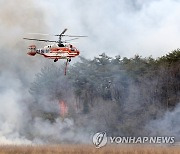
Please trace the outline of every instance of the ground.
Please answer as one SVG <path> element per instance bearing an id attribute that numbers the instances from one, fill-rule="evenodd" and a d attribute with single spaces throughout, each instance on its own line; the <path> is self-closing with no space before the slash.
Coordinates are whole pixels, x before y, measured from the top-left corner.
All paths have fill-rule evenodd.
<path id="1" fill-rule="evenodd" d="M 31 153 L 32 154 L 50 154 L 63 153 L 67 153 L 90 154 L 94 153 L 105 154 L 103 153 L 109 154 L 111 153 L 116 154 L 114 153 L 123 154 L 179 154 L 180 152 L 180 146 L 167 146 L 153 145 L 155 146 L 149 145 L 122 145 L 124 146 L 116 145 L 103 147 L 99 149 L 96 149 L 94 146 L 90 145 L 60 145 L 34 146 L 33 145 L 29 146 L 23 146 L 9 145 L 7 146 L 0 146 L 0 154 L 7 154 L 5 153 L 12 154 L 21 154 L 19 153 L 27 154 Z"/>

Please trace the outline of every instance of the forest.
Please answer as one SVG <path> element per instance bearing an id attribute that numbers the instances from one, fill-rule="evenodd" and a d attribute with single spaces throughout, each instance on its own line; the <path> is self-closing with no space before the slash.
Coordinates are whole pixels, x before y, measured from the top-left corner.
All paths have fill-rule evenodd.
<path id="1" fill-rule="evenodd" d="M 136 55 L 131 58 L 123 57 L 119 55 L 115 57 L 110 57 L 104 53 L 92 59 L 87 59 L 81 56 L 79 61 L 68 66 L 68 71 L 66 77 L 64 74 L 64 64 L 57 65 L 57 63 L 51 64 L 48 63 L 36 76 L 29 90 L 30 93 L 34 99 L 32 110 L 33 117 L 41 117 L 54 123 L 59 114 L 58 102 L 63 101 L 67 104 L 68 112 L 64 118 L 73 119 L 75 125 L 79 128 L 87 128 L 85 129 L 91 132 L 100 131 L 106 131 L 112 135 L 134 136 L 163 135 L 164 132 L 155 131 L 149 127 L 149 122 L 159 120 L 168 112 L 173 112 L 180 102 L 180 49 L 177 49 L 159 58 L 143 57 Z M 174 135 L 172 132 L 168 135 Z"/>

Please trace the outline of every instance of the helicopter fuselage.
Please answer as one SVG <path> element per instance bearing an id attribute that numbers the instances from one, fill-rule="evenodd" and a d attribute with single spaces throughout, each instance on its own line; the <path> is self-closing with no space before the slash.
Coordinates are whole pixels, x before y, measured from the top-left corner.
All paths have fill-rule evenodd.
<path id="1" fill-rule="evenodd" d="M 35 56 L 37 54 L 44 56 L 45 58 L 54 59 L 57 61 L 59 59 L 70 59 L 79 55 L 79 50 L 70 44 L 64 45 L 62 44 L 60 47 L 56 44 L 51 44 L 53 45 L 48 45 L 43 48 L 38 49 L 37 50 L 35 45 L 33 45 L 29 46 L 29 50 L 27 54 L 31 56 Z"/>

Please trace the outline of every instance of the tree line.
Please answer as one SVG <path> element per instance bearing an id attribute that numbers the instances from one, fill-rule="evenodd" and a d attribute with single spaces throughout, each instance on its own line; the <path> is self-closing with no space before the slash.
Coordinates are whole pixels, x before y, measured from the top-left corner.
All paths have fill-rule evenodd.
<path id="1" fill-rule="evenodd" d="M 81 56 L 79 61 L 69 67 L 67 74 L 67 76 L 64 76 L 64 66 L 58 67 L 53 64 L 49 64 L 42 69 L 41 72 L 36 75 L 35 81 L 31 84 L 30 92 L 34 98 L 34 103 L 43 114 L 47 112 L 53 120 L 57 116 L 58 110 L 45 111 L 43 105 L 51 106 L 53 101 L 63 100 L 69 105 L 69 118 L 73 118 L 76 124 L 91 128 L 92 126 L 92 130 L 100 129 L 105 130 L 112 134 L 116 134 L 120 132 L 125 135 L 147 135 L 148 131 L 144 127 L 149 120 L 161 118 L 167 110 L 173 110 L 180 101 L 180 49 L 177 49 L 159 58 L 143 57 L 136 55 L 132 58 L 122 57 L 119 55 L 115 57 L 110 57 L 104 53 L 93 59 L 88 59 Z M 41 100 L 46 98 L 46 104 Z"/>

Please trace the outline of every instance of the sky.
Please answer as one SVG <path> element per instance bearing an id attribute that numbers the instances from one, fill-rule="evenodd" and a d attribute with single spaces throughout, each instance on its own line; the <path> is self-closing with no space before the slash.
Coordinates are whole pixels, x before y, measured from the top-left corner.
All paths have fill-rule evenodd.
<path id="1" fill-rule="evenodd" d="M 82 38 L 74 42 L 74 45 L 77 46 L 83 56 L 91 58 L 104 52 L 111 56 L 119 55 L 123 56 L 131 57 L 138 54 L 144 57 L 151 56 L 156 58 L 165 54 L 175 49 L 179 48 L 180 36 L 180 0 L 112 0 L 114 1 L 106 0 L 68 0 L 64 1 L 60 0 L 39 0 L 36 4 L 42 11 L 49 29 L 42 30 L 37 28 L 36 32 L 50 33 L 55 34 L 60 33 L 64 28 L 68 28 L 67 34 L 88 35 L 88 38 Z"/>

